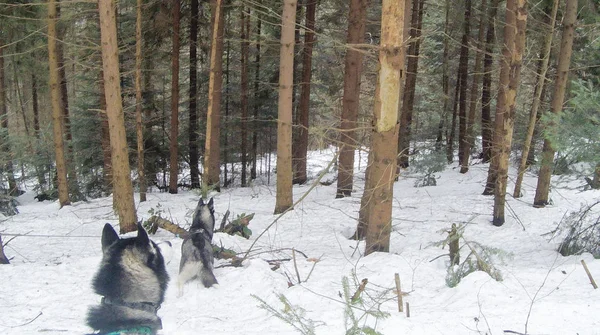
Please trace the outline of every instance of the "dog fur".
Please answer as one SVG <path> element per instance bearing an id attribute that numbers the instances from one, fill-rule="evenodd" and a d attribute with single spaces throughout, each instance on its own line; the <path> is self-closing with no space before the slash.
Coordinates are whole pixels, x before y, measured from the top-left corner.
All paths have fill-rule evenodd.
<path id="1" fill-rule="evenodd" d="M 103 297 L 100 305 L 91 307 L 88 313 L 87 322 L 90 327 L 103 333 L 136 334 L 148 334 L 148 328 L 151 334 L 162 328 L 161 320 L 157 315 L 157 311 L 163 301 L 169 278 L 165 266 L 164 259 L 157 244 L 150 240 L 144 228 L 139 223 L 137 237 L 120 239 L 117 233 L 110 224 L 105 224 L 102 235 L 102 247 L 103 255 L 100 267 L 93 281 L 93 288 L 95 292 Z M 144 327 L 144 331 L 135 331 Z"/>
<path id="2" fill-rule="evenodd" d="M 182 254 L 181 258 L 178 282 L 179 294 L 181 296 L 183 292 L 183 286 L 188 282 L 194 279 L 198 278 L 206 288 L 218 283 L 213 273 L 214 256 L 211 243 L 212 239 L 215 221 L 214 216 L 214 207 L 212 197 L 206 205 L 201 197 L 195 210 L 191 226 L 189 230 L 190 236 L 184 239 L 182 246 Z"/>

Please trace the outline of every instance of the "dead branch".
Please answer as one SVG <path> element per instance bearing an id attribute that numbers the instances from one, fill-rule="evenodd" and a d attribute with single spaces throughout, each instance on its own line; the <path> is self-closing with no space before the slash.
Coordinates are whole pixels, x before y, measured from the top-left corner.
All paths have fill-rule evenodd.
<path id="1" fill-rule="evenodd" d="M 357 302 L 360 297 L 361 294 L 364 290 L 368 282 L 368 280 L 369 279 L 366 278 L 362 279 L 361 283 L 358 288 L 356 292 L 354 294 L 351 299 L 351 303 L 353 303 Z"/>
<path id="2" fill-rule="evenodd" d="M 146 221 L 151 224 L 156 224 L 161 228 L 170 232 L 179 237 L 184 239 L 190 236 L 188 231 L 173 223 L 159 216 L 152 216 Z"/>
<path id="3" fill-rule="evenodd" d="M 400 278 L 398 273 L 396 273 L 394 274 L 396 287 L 398 304 L 398 310 L 399 312 L 403 312 L 403 295 L 401 289 L 401 285 Z"/>
<path id="4" fill-rule="evenodd" d="M 222 219 L 221 224 L 219 230 L 222 231 L 223 231 L 225 226 L 227 222 L 228 216 L 229 218 L 230 213 L 229 208 L 225 213 Z"/>

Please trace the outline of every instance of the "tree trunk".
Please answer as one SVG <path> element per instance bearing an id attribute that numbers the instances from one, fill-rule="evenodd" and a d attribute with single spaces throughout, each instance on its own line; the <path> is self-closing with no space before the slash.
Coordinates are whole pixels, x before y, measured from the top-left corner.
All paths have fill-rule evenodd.
<path id="1" fill-rule="evenodd" d="M 33 118 L 34 136 L 37 142 L 40 143 L 40 132 L 39 113 L 39 109 L 37 79 L 35 73 L 32 73 L 31 78 L 32 105 Z M 44 165 L 38 162 L 36 165 L 36 173 L 38 180 L 39 185 L 41 190 L 44 191 L 46 182 Z M 40 152 L 39 147 L 36 146 L 35 152 L 38 157 L 43 157 L 43 154 Z"/>
<path id="2" fill-rule="evenodd" d="M 257 166 L 258 144 L 258 127 L 259 123 L 258 116 L 259 107 L 259 103 L 260 73 L 260 61 L 261 43 L 260 39 L 261 33 L 261 18 L 260 13 L 257 13 L 257 28 L 256 47 L 255 64 L 256 68 L 254 84 L 254 98 L 253 111 L 252 134 L 252 155 L 251 178 L 252 180 L 256 179 L 257 175 Z"/>
<path id="3" fill-rule="evenodd" d="M 404 54 L 403 39 L 405 4 L 405 0 L 382 0 L 381 39 L 379 54 L 380 68 L 378 78 L 374 109 L 374 125 L 372 136 L 371 164 L 367 178 L 376 182 L 370 191 L 365 190 L 365 194 L 369 194 L 370 198 L 367 206 L 366 225 L 367 229 L 366 238 L 365 255 L 379 251 L 388 252 L 391 232 L 391 219 L 393 195 L 393 185 L 397 162 L 398 108 L 400 102 L 399 91 L 404 75 Z"/>
<path id="4" fill-rule="evenodd" d="M 501 71 L 496 113 L 493 152 L 497 162 L 494 200 L 493 223 L 496 227 L 503 225 L 505 221 L 504 213 L 509 161 L 513 134 L 517 92 L 520 81 L 520 71 L 525 47 L 527 16 L 526 0 L 507 0 L 506 15 L 506 21 L 504 32 L 503 60 L 501 64 Z"/>
<path id="5" fill-rule="evenodd" d="M 229 157 L 229 135 L 230 115 L 229 110 L 230 112 L 230 54 L 231 56 L 230 40 L 228 40 L 226 44 L 225 59 L 226 64 L 225 67 L 225 107 L 224 124 L 223 129 L 225 134 L 223 136 L 223 142 L 224 146 L 223 153 L 223 162 L 224 170 L 223 168 L 224 181 L 223 186 L 228 188 L 230 181 L 228 177 L 228 169 L 227 164 L 230 162 Z M 231 181 L 234 177 L 234 165 L 232 161 L 231 166 L 231 176 L 232 174 Z"/>
<path id="6" fill-rule="evenodd" d="M 566 0 L 566 7 L 563 19 L 563 30 L 556 78 L 551 107 L 552 113 L 557 116 L 561 113 L 563 106 L 568 78 L 575 29 L 575 25 L 577 18 L 577 0 Z M 556 125 L 551 122 L 545 126 L 547 136 L 544 141 L 541 166 L 538 179 L 534 201 L 534 207 L 541 208 L 545 207 L 549 202 L 549 191 L 555 152 L 556 152 L 555 145 L 552 141 L 557 136 L 552 134 L 556 132 Z"/>
<path id="7" fill-rule="evenodd" d="M 362 52 L 356 50 L 354 45 L 361 44 L 364 39 L 367 4 L 367 0 L 351 0 L 348 22 L 347 45 L 348 45 L 345 58 L 344 87 L 344 91 L 342 101 L 342 108 L 340 130 L 340 145 L 339 150 L 337 187 L 336 198 L 340 198 L 350 196 L 353 188 L 354 157 L 355 149 L 358 145 L 356 137 L 356 131 L 359 108 L 360 90 L 360 83 L 362 68 L 363 57 Z"/>
<path id="8" fill-rule="evenodd" d="M 106 115 L 107 109 L 103 75 L 103 71 L 100 70 L 100 78 L 99 82 L 100 86 L 100 103 L 101 135 L 101 144 L 103 155 L 103 175 L 105 191 L 109 194 L 113 187 L 113 181 L 112 164 L 110 140 L 110 134 L 107 113 Z"/>
<path id="9" fill-rule="evenodd" d="M 130 170 L 123 110 L 121 96 L 116 21 L 116 8 L 114 0 L 103 1 L 98 2 L 100 17 L 100 26 L 105 93 L 107 104 L 107 115 L 109 124 L 113 178 L 113 196 L 116 200 L 121 233 L 137 230 L 137 220 L 130 174 Z"/>
<path id="10" fill-rule="evenodd" d="M 549 29 L 546 34 L 540 56 L 541 60 L 540 69 L 534 92 L 534 98 L 530 113 L 530 117 L 522 151 L 517 177 L 513 193 L 513 197 L 517 198 L 521 197 L 521 186 L 525 171 L 528 165 L 530 149 L 534 133 L 536 123 L 538 119 L 538 112 L 542 99 L 542 93 L 544 89 L 546 73 L 547 73 L 551 50 L 556 16 L 558 10 L 559 0 L 554 0 L 552 11 L 549 16 L 544 15 L 544 22 L 548 24 Z"/>
<path id="11" fill-rule="evenodd" d="M 198 31 L 199 8 L 199 4 L 198 0 L 191 0 L 190 34 L 189 38 L 190 58 L 190 62 L 189 75 L 190 79 L 189 98 L 189 131 L 188 135 L 189 143 L 189 157 L 191 188 L 196 189 L 200 188 L 199 174 L 199 163 L 198 134 L 199 128 L 198 124 L 197 103 L 197 94 L 198 90 L 197 85 L 197 53 Z"/>
<path id="12" fill-rule="evenodd" d="M 136 17 L 136 52 L 135 56 L 136 60 L 135 69 L 135 81 L 136 103 L 136 131 L 137 145 L 138 167 L 138 177 L 140 196 L 140 202 L 146 201 L 147 184 L 146 181 L 144 167 L 145 169 L 144 158 L 143 121 L 142 114 L 142 94 L 141 75 L 142 53 L 142 0 L 137 0 Z"/>
<path id="13" fill-rule="evenodd" d="M 61 28 L 57 25 L 57 39 L 61 43 L 57 43 L 57 51 L 59 84 L 61 104 L 61 111 L 63 119 L 63 129 L 65 137 L 66 153 L 65 155 L 69 188 L 72 198 L 76 201 L 83 198 L 79 190 L 77 174 L 76 173 L 76 164 L 73 149 L 73 140 L 71 128 L 67 81 L 66 76 L 66 65 L 64 59 L 63 41 L 65 40 L 65 28 Z M 60 0 L 57 0 L 57 23 L 60 19 Z"/>
<path id="14" fill-rule="evenodd" d="M 458 149 L 458 154 L 460 170 L 460 173 L 466 173 L 468 170 L 468 164 L 469 152 L 467 151 L 468 147 L 467 124 L 467 96 L 468 74 L 469 49 L 471 10 L 471 0 L 466 0 L 465 4 L 464 23 L 464 29 L 461 43 L 459 64 L 458 71 L 458 77 L 460 77 L 461 84 L 459 96 L 459 126 Z"/>
<path id="15" fill-rule="evenodd" d="M 436 140 L 436 150 L 441 150 L 442 146 L 443 135 L 444 125 L 446 122 L 448 111 L 448 103 L 450 99 L 449 94 L 449 74 L 449 64 L 448 66 L 449 58 L 449 16 L 450 0 L 445 0 L 445 22 L 444 29 L 443 50 L 442 79 L 443 101 L 443 108 L 442 112 L 438 126 L 438 132 Z M 450 162 L 452 157 L 447 157 Z"/>
<path id="16" fill-rule="evenodd" d="M 5 163 L 3 168 L 7 176 L 9 187 L 9 194 L 14 196 L 18 195 L 17 184 L 14 176 L 13 165 L 11 156 L 11 152 L 9 140 L 7 106 L 7 90 L 5 84 L 5 76 L 4 53 L 5 43 L 0 36 L 0 117 L 1 121 L 0 123 L 4 133 L 1 137 L 0 142 L 4 156 Z"/>
<path id="17" fill-rule="evenodd" d="M 277 182 L 276 205 L 274 210 L 274 214 L 280 214 L 291 208 L 293 203 L 292 184 L 292 131 L 293 87 L 294 39 L 294 30 L 296 15 L 297 0 L 284 0 L 283 5 L 280 56 L 279 85 L 277 144 Z"/>
<path id="18" fill-rule="evenodd" d="M 456 127 L 458 115 L 459 97 L 460 89 L 462 85 L 461 77 L 459 76 L 457 80 L 452 108 L 453 108 L 451 124 L 449 132 L 449 136 L 447 136 L 446 152 L 447 160 L 449 164 L 453 162 L 454 156 L 454 143 L 456 132 Z"/>
<path id="19" fill-rule="evenodd" d="M 0 236 L 0 264 L 8 264 L 10 263 L 4 252 L 4 243 L 3 245 L 1 234 Z"/>
<path id="20" fill-rule="evenodd" d="M 56 171 L 58 182 L 58 188 L 59 204 L 61 208 L 66 205 L 70 205 L 67 177 L 67 168 L 65 159 L 65 155 L 63 135 L 63 116 L 61 112 L 61 105 L 59 73 L 59 65 L 57 53 L 57 31 L 56 27 L 57 11 L 56 1 L 48 0 L 48 44 L 49 66 L 49 84 L 51 93 L 52 111 L 52 116 L 55 158 L 56 160 Z"/>
<path id="21" fill-rule="evenodd" d="M 493 56 L 495 41 L 495 19 L 497 12 L 497 8 L 499 4 L 499 0 L 493 0 L 490 4 L 490 9 L 488 19 L 488 24 L 485 45 L 485 54 L 483 64 L 482 95 L 481 127 L 482 135 L 482 162 L 486 163 L 490 162 L 492 153 L 491 149 L 492 147 L 493 127 L 491 117 L 491 91 L 493 60 Z M 485 187 L 486 189 L 483 194 L 493 194 L 493 183 Z"/>
<path id="22" fill-rule="evenodd" d="M 409 158 L 411 131 L 416 83 L 417 77 L 421 34 L 424 0 L 414 0 L 412 7 L 411 22 L 410 41 L 412 41 L 409 47 L 407 60 L 405 86 L 403 90 L 402 101 L 402 110 L 400 120 L 400 130 L 398 140 L 398 163 L 400 168 L 407 168 L 409 165 Z"/>
<path id="23" fill-rule="evenodd" d="M 210 3 L 213 9 L 212 13 L 213 21 L 211 43 L 210 71 L 208 97 L 207 123 L 203 183 L 207 188 L 211 188 L 220 191 L 220 114 L 221 98 L 222 76 L 223 35 L 223 0 L 214 0 Z"/>
<path id="24" fill-rule="evenodd" d="M 594 189 L 600 189 L 600 164 L 597 164 L 595 169 L 591 187 Z"/>
<path id="25" fill-rule="evenodd" d="M 304 184 L 307 179 L 307 161 L 308 141 L 309 117 L 310 95 L 312 71 L 312 56 L 314 40 L 315 16 L 317 0 L 307 0 L 306 7 L 306 13 L 304 41 L 302 79 L 300 84 L 301 88 L 301 92 L 297 117 L 298 133 L 298 138 L 295 146 L 293 147 L 294 151 L 294 157 L 293 162 L 295 166 L 293 169 L 294 174 L 293 183 L 298 184 Z"/>
<path id="26" fill-rule="evenodd" d="M 172 80 L 171 85 L 171 118 L 170 141 L 170 165 L 169 188 L 169 193 L 174 194 L 178 194 L 178 154 L 179 114 L 178 110 L 179 98 L 179 60 L 180 38 L 180 0 L 174 0 L 172 17 L 173 21 L 173 33 L 172 57 L 171 76 Z"/>
<path id="27" fill-rule="evenodd" d="M 250 17 L 245 11 L 247 7 L 241 6 L 240 11 L 240 27 L 241 33 L 240 37 L 241 41 L 241 76 L 240 80 L 241 84 L 241 129 L 240 133 L 241 139 L 241 187 L 247 187 L 247 146 L 248 114 L 248 74 L 249 52 Z"/>

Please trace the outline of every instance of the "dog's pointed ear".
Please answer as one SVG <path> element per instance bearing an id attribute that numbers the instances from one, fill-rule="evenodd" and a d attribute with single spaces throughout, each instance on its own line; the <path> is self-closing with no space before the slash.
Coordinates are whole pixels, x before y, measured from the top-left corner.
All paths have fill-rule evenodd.
<path id="1" fill-rule="evenodd" d="M 210 198 L 210 199 L 207 205 L 208 205 L 208 206 L 211 211 L 214 211 L 214 207 L 213 198 Z"/>
<path id="2" fill-rule="evenodd" d="M 203 206 L 204 205 L 204 201 L 202 197 L 199 199 L 198 206 Z"/>
<path id="3" fill-rule="evenodd" d="M 149 244 L 149 238 L 147 233 L 141 223 L 138 223 L 137 228 L 138 226 L 138 234 L 136 240 L 136 244 L 139 246 L 148 246 Z"/>
<path id="4" fill-rule="evenodd" d="M 117 233 L 112 226 L 108 223 L 106 223 L 103 229 L 101 241 L 102 247 L 103 252 L 111 245 L 120 239 Z"/>

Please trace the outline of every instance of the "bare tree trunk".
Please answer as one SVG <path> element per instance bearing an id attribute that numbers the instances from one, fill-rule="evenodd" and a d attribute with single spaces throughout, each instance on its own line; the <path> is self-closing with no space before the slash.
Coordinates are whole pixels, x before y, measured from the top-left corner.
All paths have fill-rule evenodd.
<path id="1" fill-rule="evenodd" d="M 566 0 L 566 7 L 563 19 L 563 29 L 560 52 L 551 108 L 553 114 L 558 116 L 562 112 L 571 59 L 576 20 L 577 20 L 577 0 Z M 554 163 L 555 145 L 552 141 L 555 136 L 546 136 L 543 149 L 541 166 L 538 179 L 534 201 L 534 207 L 541 208 L 545 207 L 549 202 L 549 191 L 552 171 Z M 556 132 L 556 125 L 551 122 L 545 125 L 546 133 Z"/>
<path id="2" fill-rule="evenodd" d="M 297 0 L 284 0 L 283 6 L 281 38 L 279 82 L 279 87 L 277 143 L 277 185 L 276 202 L 274 214 L 280 214 L 291 208 L 293 203 L 292 180 L 292 123 L 293 95 L 294 37 L 294 30 L 296 15 Z"/>
<path id="3" fill-rule="evenodd" d="M 538 110 L 540 106 L 542 98 L 542 93 L 544 89 L 546 73 L 547 73 L 554 30 L 556 15 L 558 10 L 559 0 L 554 0 L 552 11 L 548 17 L 549 30 L 548 30 L 544 40 L 544 44 L 542 48 L 540 70 L 538 73 L 538 79 L 536 83 L 533 102 L 530 113 L 530 117 L 522 151 L 517 177 L 513 193 L 513 197 L 517 198 L 521 197 L 521 186 L 524 174 L 528 164 L 530 149 L 534 133 L 536 123 L 538 119 Z"/>
<path id="4" fill-rule="evenodd" d="M 344 91 L 342 101 L 342 109 L 340 131 L 340 145 L 339 150 L 337 187 L 336 198 L 340 198 L 350 196 L 353 188 L 354 162 L 355 147 L 358 146 L 356 135 L 356 131 L 359 108 L 360 90 L 360 83 L 362 68 L 363 56 L 361 52 L 355 49 L 354 45 L 362 43 L 364 39 L 367 4 L 367 0 L 351 0 L 348 22 L 347 45 L 348 45 L 345 58 L 344 87 Z"/>
<path id="5" fill-rule="evenodd" d="M 65 155 L 63 135 L 63 116 L 61 112 L 61 105 L 59 73 L 59 65 L 57 53 L 57 30 L 56 28 L 57 10 L 56 0 L 48 0 L 48 44 L 49 66 L 49 84 L 51 93 L 53 129 L 57 179 L 58 179 L 58 187 L 59 203 L 61 208 L 66 205 L 70 205 L 67 177 L 67 168 L 65 159 Z"/>
<path id="6" fill-rule="evenodd" d="M 380 68 L 378 78 L 374 109 L 374 125 L 372 136 L 371 164 L 367 178 L 372 181 L 373 189 L 364 192 L 371 197 L 367 207 L 366 225 L 367 229 L 366 238 L 365 255 L 379 251 L 388 252 L 390 239 L 392 219 L 393 184 L 396 171 L 397 156 L 398 116 L 398 108 L 400 101 L 399 93 L 404 74 L 404 61 L 405 49 L 403 45 L 403 39 L 405 4 L 405 0 L 383 0 L 382 7 L 381 41 L 379 55 Z"/>
<path id="7" fill-rule="evenodd" d="M 485 54 L 483 64 L 482 95 L 482 109 L 481 113 L 482 133 L 482 161 L 485 163 L 490 162 L 492 153 L 491 149 L 492 147 L 493 127 L 491 119 L 491 88 L 492 78 L 493 56 L 495 41 L 495 19 L 497 12 L 497 8 L 499 4 L 499 0 L 493 0 L 490 4 L 490 9 L 488 19 L 488 23 L 485 46 Z M 484 194 L 493 194 L 493 183 L 486 186 L 486 190 Z"/>
<path id="8" fill-rule="evenodd" d="M 317 0 L 307 0 L 306 7 L 306 14 L 303 53 L 303 64 L 301 86 L 301 92 L 297 117 L 298 133 L 297 144 L 293 147 L 294 151 L 294 157 L 293 162 L 295 166 L 293 169 L 294 174 L 293 183 L 298 184 L 304 184 L 307 179 L 307 159 L 308 143 L 309 115 L 310 95 L 312 71 L 312 55 L 314 40 L 315 16 Z"/>
<path id="9" fill-rule="evenodd" d="M 178 110 L 179 100 L 179 60 L 180 38 L 180 0 L 174 0 L 172 12 L 173 24 L 173 32 L 172 59 L 171 76 L 172 80 L 171 85 L 171 118 L 170 141 L 170 165 L 169 188 L 169 193 L 174 194 L 178 194 L 178 154 L 179 114 Z"/>
<path id="10" fill-rule="evenodd" d="M 136 17 L 136 49 L 135 80 L 136 104 L 136 131 L 137 145 L 138 167 L 138 177 L 140 196 L 140 202 L 146 201 L 147 184 L 146 181 L 144 167 L 145 167 L 144 160 L 143 120 L 142 115 L 142 94 L 141 75 L 142 53 L 142 0 L 137 0 Z"/>
<path id="11" fill-rule="evenodd" d="M 482 0 L 480 8 L 480 20 L 478 28 L 478 39 L 475 45 L 476 52 L 474 70 L 474 74 L 471 89 L 469 93 L 470 97 L 470 101 L 468 118 L 466 131 L 467 141 L 465 149 L 466 159 L 465 165 L 461 167 L 461 173 L 464 167 L 464 173 L 468 172 L 468 162 L 471 152 L 472 147 L 474 144 L 475 138 L 473 134 L 473 128 L 475 120 L 475 116 L 477 107 L 477 101 L 479 84 L 481 77 L 481 71 L 483 54 L 482 49 L 485 37 L 484 24 L 486 16 L 486 12 L 487 0 Z"/>
<path id="12" fill-rule="evenodd" d="M 415 0 L 412 7 L 411 24 L 410 39 L 412 42 L 409 47 L 408 52 L 406 72 L 406 81 L 402 97 L 402 110 L 400 118 L 400 130 L 398 140 L 398 163 L 400 168 L 407 168 L 409 165 L 409 157 L 412 121 L 413 115 L 414 101 L 416 86 L 421 38 L 421 34 L 423 12 L 424 0 Z"/>
<path id="13" fill-rule="evenodd" d="M 105 185 L 104 186 L 107 193 L 109 193 L 113 188 L 112 160 L 111 155 L 110 134 L 107 113 L 107 109 L 103 74 L 103 70 L 100 68 L 100 77 L 99 81 L 100 89 L 100 102 L 101 136 L 101 144 L 103 155 L 103 176 Z"/>
<path id="14" fill-rule="evenodd" d="M 257 171 L 258 139 L 258 127 L 259 123 L 258 116 L 259 107 L 259 103 L 260 75 L 260 64 L 261 42 L 260 35 L 261 37 L 261 18 L 260 13 L 257 13 L 257 28 L 256 47 L 255 64 L 256 68 L 254 84 L 254 100 L 253 111 L 252 134 L 252 158 L 251 175 L 251 179 L 256 179 L 257 175 Z"/>
<path id="15" fill-rule="evenodd" d="M 10 263 L 4 252 L 4 245 L 2 241 L 1 234 L 0 236 L 0 264 L 8 264 Z"/>
<path id="16" fill-rule="evenodd" d="M 469 152 L 467 151 L 468 147 L 467 124 L 467 98 L 468 76 L 469 47 L 471 11 L 471 0 L 465 0 L 464 29 L 461 43 L 458 76 L 460 77 L 461 85 L 459 96 L 459 127 L 458 150 L 460 173 L 466 173 L 468 170 L 468 164 Z"/>
<path id="17" fill-rule="evenodd" d="M 600 189 L 600 164 L 597 164 L 595 170 L 593 178 L 591 187 L 594 189 Z"/>
<path id="18" fill-rule="evenodd" d="M 195 189 L 200 188 L 199 173 L 199 166 L 198 131 L 197 96 L 198 91 L 197 84 L 197 65 L 198 61 L 197 56 L 198 34 L 199 6 L 198 0 L 191 0 L 190 34 L 189 38 L 190 58 L 190 62 L 189 75 L 190 79 L 189 98 L 189 131 L 188 135 L 189 143 L 189 157 L 191 188 Z"/>
<path id="19" fill-rule="evenodd" d="M 226 48 L 225 55 L 226 53 L 225 78 L 225 107 L 224 124 L 223 128 L 224 132 L 223 139 L 224 148 L 223 149 L 223 170 L 224 180 L 223 185 L 226 189 L 229 185 L 231 180 L 232 182 L 234 178 L 234 166 L 232 161 L 231 166 L 231 179 L 228 178 L 228 169 L 227 164 L 230 162 L 229 157 L 229 135 L 230 115 L 229 110 L 230 112 L 230 58 L 231 54 L 230 41 L 229 39 L 226 44 Z"/>
<path id="20" fill-rule="evenodd" d="M 33 118 L 34 136 L 37 142 L 39 143 L 40 139 L 39 107 L 38 96 L 37 78 L 35 74 L 36 73 L 32 73 L 31 78 L 32 105 Z M 45 171 L 44 164 L 36 163 L 36 173 L 38 180 L 39 185 L 41 190 L 45 190 L 46 179 L 45 178 Z M 36 147 L 35 152 L 38 157 L 42 157 L 42 153 L 40 151 L 38 147 Z"/>
<path id="21" fill-rule="evenodd" d="M 462 81 L 459 75 L 457 80 L 452 108 L 453 108 L 451 124 L 448 137 L 447 135 L 446 154 L 448 163 L 452 163 L 454 158 L 454 143 L 456 132 L 456 127 L 458 115 L 459 97 L 460 89 L 462 85 Z"/>
<path id="22" fill-rule="evenodd" d="M 247 7 L 241 6 L 240 10 L 241 12 L 240 23 L 241 37 L 240 35 L 241 43 L 241 94 L 241 170 L 241 186 L 246 188 L 247 184 L 247 141 L 248 119 L 248 74 L 249 50 L 250 17 L 245 11 Z"/>
<path id="23" fill-rule="evenodd" d="M 129 165 L 128 150 L 121 95 L 118 53 L 115 4 L 114 0 L 103 0 L 98 2 L 100 17 L 100 25 L 105 93 L 107 104 L 107 113 L 109 126 L 113 175 L 113 195 L 116 201 L 121 233 L 137 230 L 137 218 L 130 175 L 131 171 Z"/>
<path id="24" fill-rule="evenodd" d="M 212 0 L 211 5 L 213 9 L 212 14 L 213 20 L 211 44 L 210 71 L 209 82 L 206 141 L 204 165 L 203 184 L 207 187 L 220 191 L 220 113 L 221 101 L 222 73 L 223 37 L 223 0 Z"/>
<path id="25" fill-rule="evenodd" d="M 520 81 L 520 71 L 525 47 L 527 16 L 526 0 L 507 0 L 506 21 L 504 32 L 503 62 L 501 64 L 501 71 L 495 125 L 493 152 L 497 162 L 493 218 L 492 223 L 496 226 L 502 226 L 505 221 L 504 213 L 509 161 L 513 134 L 517 92 Z"/>
<path id="26" fill-rule="evenodd" d="M 13 165 L 11 156 L 11 152 L 8 133 L 7 97 L 6 99 L 7 91 L 5 84 L 5 75 L 4 54 L 5 42 L 0 38 L 0 124 L 5 133 L 2 137 L 0 141 L 1 150 L 4 155 L 5 163 L 3 167 L 7 176 L 9 187 L 9 195 L 18 195 L 16 181 L 14 176 Z"/>
<path id="27" fill-rule="evenodd" d="M 443 50 L 442 79 L 443 101 L 443 108 L 438 126 L 438 132 L 436 140 L 436 150 L 441 150 L 442 146 L 444 126 L 446 122 L 448 111 L 448 106 L 450 98 L 449 95 L 449 74 L 448 76 L 449 70 L 449 23 L 449 11 L 450 5 L 449 0 L 445 0 L 445 22 L 444 29 Z M 446 158 L 451 162 L 451 158 Z"/>

